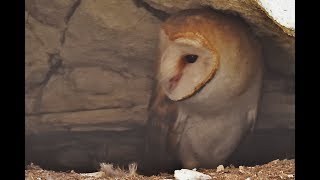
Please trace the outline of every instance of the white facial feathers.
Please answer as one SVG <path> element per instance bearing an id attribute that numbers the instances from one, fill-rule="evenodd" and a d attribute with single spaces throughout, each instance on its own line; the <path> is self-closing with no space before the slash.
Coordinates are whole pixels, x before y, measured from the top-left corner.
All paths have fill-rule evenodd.
<path id="1" fill-rule="evenodd" d="M 160 68 L 158 76 L 159 81 L 161 84 L 164 91 L 170 99 L 175 101 L 183 99 L 191 96 L 203 86 L 206 82 L 212 71 L 212 67 L 215 63 L 216 59 L 212 51 L 204 47 L 200 39 L 194 38 L 178 38 L 172 41 L 171 41 L 163 34 L 159 37 L 163 37 L 162 41 L 162 45 L 166 44 L 166 49 L 163 45 L 161 49 L 162 53 L 160 59 Z"/>

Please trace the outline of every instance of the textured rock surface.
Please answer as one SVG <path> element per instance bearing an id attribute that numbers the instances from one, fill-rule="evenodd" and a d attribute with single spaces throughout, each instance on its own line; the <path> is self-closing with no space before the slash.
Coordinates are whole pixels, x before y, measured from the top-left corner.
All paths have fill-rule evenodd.
<path id="1" fill-rule="evenodd" d="M 45 79 L 48 72 L 49 72 L 50 66 L 49 58 L 51 54 L 57 53 L 59 50 L 59 44 L 60 46 L 59 39 L 60 35 L 58 30 L 49 26 L 45 25 L 41 23 L 28 14 L 25 25 L 26 29 L 25 33 L 26 43 L 25 53 L 26 57 L 25 64 L 26 68 L 26 72 L 25 76 L 26 80 L 26 84 L 31 85 L 38 84 L 42 83 Z"/>
<path id="2" fill-rule="evenodd" d="M 53 0 L 55 1 L 49 0 L 25 0 L 26 4 L 25 5 L 26 9 L 31 15 L 33 17 L 43 24 L 45 24 L 52 27 L 60 29 L 64 29 L 67 25 L 69 19 L 73 14 L 73 13 L 79 4 L 81 0 Z"/>
<path id="3" fill-rule="evenodd" d="M 26 5 L 26 59 L 25 63 L 26 73 L 26 116 L 32 116 L 31 120 L 27 120 L 27 125 L 35 123 L 30 121 L 34 121 L 43 124 L 47 124 L 49 130 L 50 123 L 67 121 L 69 124 L 62 123 L 61 126 L 69 127 L 69 125 L 88 122 L 89 124 L 109 122 L 119 122 L 119 126 L 123 126 L 122 121 L 126 121 L 130 124 L 136 123 L 142 125 L 146 119 L 146 108 L 148 103 L 151 85 L 152 65 L 156 54 L 157 36 L 160 20 L 142 7 L 138 7 L 133 0 L 118 1 L 114 0 L 107 1 L 101 0 L 94 1 L 88 0 L 39 1 L 35 0 L 27 0 Z"/>
<path id="4" fill-rule="evenodd" d="M 261 10 L 254 0 L 238 1 L 212 0 L 188 0 L 184 1 L 172 0 L 35 0 L 26 0 L 25 15 L 25 106 L 27 140 L 34 143 L 27 144 L 27 154 L 30 160 L 44 160 L 41 155 L 32 158 L 33 153 L 39 154 L 50 151 L 51 147 L 47 143 L 57 148 L 52 163 L 60 167 L 61 164 L 71 168 L 75 166 L 77 158 L 83 164 L 102 159 L 110 160 L 124 159 L 128 161 L 138 157 L 137 152 L 141 146 L 143 138 L 141 133 L 147 117 L 147 108 L 151 90 L 153 71 L 153 63 L 157 57 L 158 31 L 161 21 L 173 13 L 183 9 L 209 7 L 216 9 L 236 12 L 248 22 L 264 43 L 266 69 L 261 106 L 257 127 L 261 129 L 272 128 L 281 128 L 294 129 L 294 73 L 294 30 L 280 27 L 269 18 L 265 11 Z M 63 141 L 55 132 L 70 135 L 73 139 Z M 96 131 L 103 131 L 111 136 L 90 134 Z M 57 145 L 51 144 L 45 137 L 54 139 Z M 92 149 L 99 147 L 99 154 L 92 154 Z M 36 136 L 42 133 L 48 133 L 43 139 Z M 90 142 L 95 144 L 91 148 Z"/>

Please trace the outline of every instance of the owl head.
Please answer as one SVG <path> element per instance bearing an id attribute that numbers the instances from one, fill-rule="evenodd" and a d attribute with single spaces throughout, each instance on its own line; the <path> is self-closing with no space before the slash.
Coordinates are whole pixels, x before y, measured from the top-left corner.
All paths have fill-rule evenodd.
<path id="1" fill-rule="evenodd" d="M 256 44 L 252 43 L 246 27 L 238 19 L 208 10 L 187 10 L 171 17 L 162 24 L 160 32 L 160 57 L 158 67 L 158 79 L 161 86 L 166 95 L 173 101 L 183 100 L 196 95 L 205 88 L 209 89 L 211 94 L 221 95 L 221 93 L 230 96 L 237 93 L 247 86 L 248 78 L 254 66 L 254 59 L 258 58 L 259 51 Z"/>

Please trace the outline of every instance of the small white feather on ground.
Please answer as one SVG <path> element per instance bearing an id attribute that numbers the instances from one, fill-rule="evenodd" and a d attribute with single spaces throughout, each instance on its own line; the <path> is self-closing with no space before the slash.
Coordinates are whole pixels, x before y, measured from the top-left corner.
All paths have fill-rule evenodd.
<path id="1" fill-rule="evenodd" d="M 197 170 L 182 169 L 180 170 L 175 170 L 174 173 L 174 177 L 178 180 L 196 180 L 194 179 L 201 180 L 206 180 L 213 179 L 210 176 L 196 171 Z"/>

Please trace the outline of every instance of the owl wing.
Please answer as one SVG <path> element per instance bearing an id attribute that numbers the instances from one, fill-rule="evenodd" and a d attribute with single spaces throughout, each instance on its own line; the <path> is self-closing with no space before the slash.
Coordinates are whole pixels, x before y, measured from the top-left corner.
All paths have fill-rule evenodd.
<path id="1" fill-rule="evenodd" d="M 149 172 L 152 171 L 156 173 L 160 171 L 164 172 L 169 170 L 175 167 L 179 166 L 176 155 L 178 143 L 178 138 L 181 133 L 177 133 L 174 127 L 177 120 L 178 114 L 178 110 L 176 102 L 169 99 L 165 94 L 157 82 L 157 84 L 153 90 L 151 98 L 148 109 L 149 110 L 148 119 L 146 126 L 145 139 L 145 154 L 144 159 Z"/>

